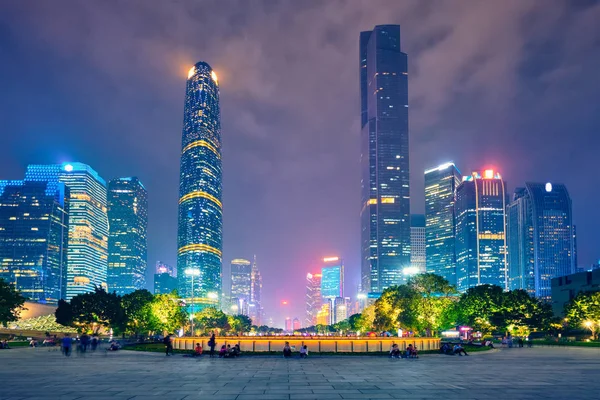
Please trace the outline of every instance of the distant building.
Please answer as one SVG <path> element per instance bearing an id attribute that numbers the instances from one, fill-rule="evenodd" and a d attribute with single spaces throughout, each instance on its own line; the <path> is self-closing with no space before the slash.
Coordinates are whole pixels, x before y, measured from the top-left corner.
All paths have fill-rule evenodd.
<path id="1" fill-rule="evenodd" d="M 157 261 L 156 263 L 156 267 L 155 272 L 157 274 L 167 273 L 171 276 L 175 277 L 176 275 L 176 271 L 173 266 L 170 265 L 161 261 Z"/>
<path id="2" fill-rule="evenodd" d="M 321 289 L 322 273 L 308 273 L 306 277 L 307 282 L 306 285 L 306 294 L 305 298 L 306 308 L 305 327 L 313 326 L 317 324 L 317 315 L 321 308 L 322 303 L 321 294 Z"/>
<path id="3" fill-rule="evenodd" d="M 285 320 L 285 326 L 284 330 L 287 332 L 292 332 L 293 328 L 292 323 L 292 321 L 290 317 L 286 317 Z"/>
<path id="4" fill-rule="evenodd" d="M 70 300 L 77 295 L 93 291 L 96 286 L 106 289 L 107 270 L 108 242 L 107 193 L 105 180 L 93 169 L 85 164 L 75 162 L 55 165 L 28 165 L 26 172 L 25 181 L 63 182 L 68 188 L 70 193 L 69 202 L 69 237 L 67 249 L 66 300 Z"/>
<path id="5" fill-rule="evenodd" d="M 29 300 L 41 303 L 57 304 L 59 300 L 65 298 L 66 280 L 69 207 L 69 191 L 64 183 L 50 182 L 0 181 L 0 278 L 15 285 L 16 289 Z"/>
<path id="6" fill-rule="evenodd" d="M 177 290 L 177 278 L 167 272 L 154 274 L 154 294 L 167 294 L 171 293 L 175 290 Z"/>
<path id="7" fill-rule="evenodd" d="M 292 324 L 293 331 L 296 331 L 302 328 L 302 325 L 300 320 L 297 317 L 293 319 Z"/>
<path id="8" fill-rule="evenodd" d="M 344 267 L 343 260 L 339 257 L 327 257 L 323 259 L 323 265 L 321 271 L 321 299 L 333 299 L 336 297 L 344 297 Z"/>
<path id="9" fill-rule="evenodd" d="M 493 284 L 507 289 L 505 220 L 506 198 L 505 185 L 500 174 L 492 170 L 486 170 L 481 174 L 475 171 L 469 176 L 464 177 L 456 192 L 455 212 L 456 218 L 457 288 L 461 293 L 472 287 L 483 284 Z"/>
<path id="10" fill-rule="evenodd" d="M 410 208 L 408 90 L 408 76 L 407 55 L 401 49 L 400 25 L 377 25 L 373 30 L 360 32 L 359 55 L 360 97 L 361 107 L 361 264 L 361 288 L 366 293 L 371 292 L 380 293 L 388 287 L 401 283 L 403 270 L 410 266 Z"/>
<path id="11" fill-rule="evenodd" d="M 257 265 L 256 256 L 254 256 L 251 272 L 251 285 L 249 305 L 249 312 L 248 316 L 252 319 L 253 324 L 259 326 L 262 324 L 263 314 L 262 301 L 261 303 L 262 293 L 262 277 Z"/>
<path id="12" fill-rule="evenodd" d="M 251 298 L 252 280 L 252 266 L 250 261 L 245 259 L 235 259 L 231 261 L 231 293 L 230 291 L 231 311 L 235 314 L 249 315 L 249 303 Z"/>
<path id="13" fill-rule="evenodd" d="M 568 302 L 577 296 L 581 292 L 595 292 L 600 291 L 600 269 L 596 269 L 591 271 L 581 272 L 551 279 L 551 298 L 553 311 L 556 316 L 564 316 L 564 308 Z"/>
<path id="14" fill-rule="evenodd" d="M 456 286 L 456 256 L 455 252 L 456 240 L 456 221 L 454 211 L 454 204 L 455 192 L 461 181 L 460 172 L 453 163 L 446 163 L 425 171 L 425 195 L 426 243 L 426 271 L 442 276 L 452 284 Z"/>
<path id="15" fill-rule="evenodd" d="M 332 310 L 334 311 L 332 317 L 332 323 L 337 323 L 347 319 L 348 317 L 348 302 L 346 298 L 340 297 L 336 297 L 335 299 L 331 300 L 333 304 Z"/>
<path id="16" fill-rule="evenodd" d="M 109 228 L 107 284 L 109 292 L 115 292 L 120 295 L 124 295 L 145 287 L 145 276 L 147 265 L 147 239 L 148 205 L 147 191 L 138 178 L 134 177 L 113 179 L 108 183 L 108 212 Z"/>
<path id="17" fill-rule="evenodd" d="M 574 248 L 574 238 L 571 200 L 565 186 L 560 184 L 527 183 L 524 188 L 516 188 L 512 201 L 507 208 L 508 273 L 509 289 L 523 289 L 532 295 L 545 300 L 551 300 L 551 279 L 557 277 L 564 276 L 575 272 Z"/>
<path id="18" fill-rule="evenodd" d="M 332 300 L 328 299 L 324 301 L 323 302 L 321 307 L 322 308 L 318 311 L 316 320 L 316 325 L 330 325 L 332 324 L 331 305 L 331 301 Z"/>
<path id="19" fill-rule="evenodd" d="M 405 270 L 403 274 L 406 279 L 412 274 L 426 272 L 426 237 L 425 216 L 421 214 L 411 214 L 411 268 L 410 272 Z"/>

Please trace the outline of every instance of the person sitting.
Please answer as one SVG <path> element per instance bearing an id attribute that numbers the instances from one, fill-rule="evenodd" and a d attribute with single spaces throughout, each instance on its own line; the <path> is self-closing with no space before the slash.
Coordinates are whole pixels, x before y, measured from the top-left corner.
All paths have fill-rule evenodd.
<path id="1" fill-rule="evenodd" d="M 227 352 L 226 346 L 224 345 L 223 344 L 219 352 L 219 358 L 221 358 L 225 357 L 225 356 Z"/>
<path id="2" fill-rule="evenodd" d="M 397 344 L 393 344 L 390 351 L 389 356 L 391 358 L 401 358 L 401 353 Z"/>
<path id="3" fill-rule="evenodd" d="M 30 347 L 35 347 L 33 348 L 37 347 L 38 343 L 37 340 L 33 339 L 32 338 L 29 344 Z"/>
<path id="4" fill-rule="evenodd" d="M 458 354 L 461 357 L 463 352 L 465 356 L 469 356 L 468 355 L 465 350 L 462 346 L 461 344 L 456 344 L 454 347 L 453 352 L 454 354 Z"/>
<path id="5" fill-rule="evenodd" d="M 199 344 L 201 343 L 197 343 L 195 348 L 193 356 L 196 357 L 200 357 L 202 354 L 203 350 L 201 345 Z"/>
<path id="6" fill-rule="evenodd" d="M 109 347 L 107 350 L 111 351 L 115 351 L 119 350 L 121 346 L 120 345 L 118 341 L 114 340 L 113 340 L 109 343 Z"/>
<path id="7" fill-rule="evenodd" d="M 406 348 L 405 357 L 410 359 L 413 352 L 413 348 L 412 344 L 408 344 L 410 345 Z"/>
<path id="8" fill-rule="evenodd" d="M 451 348 L 449 344 L 447 343 L 445 343 L 441 346 L 440 351 L 443 354 L 452 354 Z"/>
<path id="9" fill-rule="evenodd" d="M 308 352 L 307 345 L 302 345 L 300 349 L 300 358 L 306 358 L 308 356 Z"/>
<path id="10" fill-rule="evenodd" d="M 289 344 L 290 343 L 286 341 L 283 350 L 283 357 L 286 358 L 290 358 L 292 355 L 292 350 Z"/>
<path id="11" fill-rule="evenodd" d="M 235 352 L 235 356 L 237 357 L 241 356 L 241 351 L 240 346 L 239 344 L 235 344 L 233 348 L 234 352 Z"/>
<path id="12" fill-rule="evenodd" d="M 418 358 L 418 351 L 416 345 L 414 346 L 412 346 L 411 351 L 410 358 Z"/>
<path id="13" fill-rule="evenodd" d="M 489 347 L 493 349 L 494 349 L 494 345 L 493 344 L 490 340 L 486 340 L 484 343 L 485 348 L 486 347 Z"/>

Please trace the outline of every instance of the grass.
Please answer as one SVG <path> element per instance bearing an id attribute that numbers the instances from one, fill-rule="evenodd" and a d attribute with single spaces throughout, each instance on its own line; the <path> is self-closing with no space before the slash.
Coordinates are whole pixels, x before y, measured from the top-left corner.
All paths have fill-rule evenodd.
<path id="1" fill-rule="evenodd" d="M 600 347 L 600 342 L 596 341 L 589 342 L 579 341 L 573 341 L 561 340 L 557 341 L 553 340 L 534 340 L 533 343 L 534 346 L 549 346 L 582 347 L 589 347 L 596 348 Z"/>

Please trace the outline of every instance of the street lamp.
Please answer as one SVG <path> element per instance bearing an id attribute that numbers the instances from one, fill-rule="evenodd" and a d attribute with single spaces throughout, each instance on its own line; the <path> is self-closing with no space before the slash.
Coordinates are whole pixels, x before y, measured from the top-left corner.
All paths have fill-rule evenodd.
<path id="1" fill-rule="evenodd" d="M 194 315 L 194 300 L 195 294 L 194 277 L 200 275 L 200 270 L 197 268 L 186 268 L 183 273 L 187 276 L 191 276 L 191 284 L 192 288 L 191 299 L 191 309 L 192 311 L 190 316 L 191 326 L 191 335 L 193 338 L 194 334 L 194 323 L 193 319 Z"/>

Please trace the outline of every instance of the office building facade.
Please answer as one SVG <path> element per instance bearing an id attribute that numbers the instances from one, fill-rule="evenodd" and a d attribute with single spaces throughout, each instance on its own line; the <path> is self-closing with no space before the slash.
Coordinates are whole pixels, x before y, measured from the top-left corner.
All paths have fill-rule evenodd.
<path id="1" fill-rule="evenodd" d="M 221 157 L 221 131 L 219 97 L 219 86 L 216 74 L 206 62 L 200 62 L 191 68 L 188 74 L 186 89 L 180 170 L 177 273 L 179 284 L 179 294 L 184 298 L 195 297 L 197 306 L 215 305 L 221 292 L 222 244 L 222 180 Z M 185 274 L 186 270 L 199 272 L 192 280 L 190 274 Z"/>
<path id="2" fill-rule="evenodd" d="M 321 294 L 321 287 L 322 273 L 307 273 L 306 278 L 306 292 L 305 299 L 306 309 L 305 326 L 307 327 L 312 326 L 317 324 L 317 315 L 321 308 L 322 303 Z"/>
<path id="3" fill-rule="evenodd" d="M 96 171 L 86 164 L 76 162 L 53 165 L 28 165 L 26 172 L 25 181 L 60 182 L 64 183 L 69 190 L 69 236 L 67 250 L 66 301 L 77 295 L 93 291 L 96 286 L 106 289 L 108 248 L 108 227 L 106 182 Z"/>
<path id="4" fill-rule="evenodd" d="M 321 299 L 334 299 L 337 297 L 344 297 L 344 267 L 343 260 L 339 257 L 327 257 L 323 259 L 323 265 L 321 271 Z"/>
<path id="5" fill-rule="evenodd" d="M 445 163 L 436 167 L 426 170 L 424 175 L 425 185 L 426 259 L 426 272 L 433 273 L 443 277 L 452 285 L 456 285 L 456 242 L 456 222 L 454 212 L 454 204 L 455 192 L 462 179 L 460 172 L 453 163 Z"/>
<path id="6" fill-rule="evenodd" d="M 254 325 L 260 326 L 262 323 L 263 311 L 261 297 L 262 299 L 262 277 L 256 261 L 256 256 L 254 256 L 251 271 L 251 285 L 249 305 L 249 312 L 248 316 L 252 319 Z"/>
<path id="7" fill-rule="evenodd" d="M 249 315 L 249 303 L 251 298 L 252 288 L 252 266 L 250 261 L 245 259 L 235 259 L 231 261 L 231 289 L 229 297 L 230 298 L 231 310 L 234 314 L 238 314 Z"/>
<path id="8" fill-rule="evenodd" d="M 403 274 L 404 278 L 408 278 L 410 274 L 422 273 L 426 272 L 426 237 L 425 216 L 421 214 L 411 214 L 411 269 L 409 273 L 405 270 Z"/>
<path id="9" fill-rule="evenodd" d="M 524 289 L 533 296 L 550 301 L 552 293 L 551 282 L 552 278 L 559 277 L 575 273 L 576 267 L 574 253 L 574 229 L 572 221 L 572 208 L 570 196 L 565 186 L 561 184 L 543 183 L 526 183 L 525 188 L 516 188 L 512 202 L 508 205 L 507 216 L 509 289 Z"/>
<path id="10" fill-rule="evenodd" d="M 478 172 L 473 172 L 470 176 L 466 176 L 456 190 L 455 205 L 456 224 L 457 288 L 461 293 L 472 287 L 483 284 L 491 284 L 507 289 L 506 258 L 506 226 L 505 221 L 506 199 L 505 184 L 500 174 L 492 170 L 485 170 L 482 175 Z"/>
<path id="11" fill-rule="evenodd" d="M 59 300 L 65 298 L 67 262 L 69 193 L 64 183 L 51 182 L 0 181 L 0 279 L 13 284 L 22 295 L 31 301 L 50 304 L 57 304 Z"/>
<path id="12" fill-rule="evenodd" d="M 167 272 L 159 273 L 154 274 L 154 294 L 169 294 L 176 290 L 177 290 L 177 278 L 176 278 Z"/>
<path id="13" fill-rule="evenodd" d="M 145 275 L 147 267 L 147 236 L 148 206 L 147 191 L 138 178 L 134 177 L 113 179 L 109 182 L 107 195 L 109 228 L 107 281 L 108 291 L 123 295 L 145 287 Z"/>
<path id="14" fill-rule="evenodd" d="M 407 55 L 400 50 L 400 25 L 380 25 L 371 31 L 361 32 L 359 58 L 361 110 L 361 255 L 361 287 L 364 292 L 381 293 L 385 288 L 401 283 L 403 270 L 410 266 L 410 223 L 408 89 Z"/>

